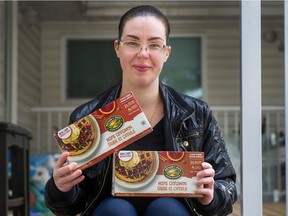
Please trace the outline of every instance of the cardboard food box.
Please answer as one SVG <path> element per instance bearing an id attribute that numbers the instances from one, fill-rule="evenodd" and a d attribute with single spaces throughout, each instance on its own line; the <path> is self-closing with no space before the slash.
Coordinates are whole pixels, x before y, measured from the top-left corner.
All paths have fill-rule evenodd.
<path id="1" fill-rule="evenodd" d="M 163 196 L 184 197 L 201 197 L 202 195 L 195 194 L 194 190 L 196 189 L 195 181 L 196 179 L 196 173 L 202 169 L 201 163 L 204 161 L 204 152 L 153 151 L 126 151 L 122 150 L 114 152 L 113 163 L 112 192 L 113 196 L 133 196 L 141 197 L 145 196 L 148 197 L 154 196 L 159 197 Z"/>
<path id="2" fill-rule="evenodd" d="M 77 169 L 86 169 L 114 152 L 115 150 L 120 149 L 128 145 L 152 131 L 151 125 L 150 124 L 137 101 L 132 92 L 112 102 L 68 126 L 60 130 L 53 135 L 58 143 L 61 150 L 69 152 L 68 162 L 77 162 L 78 166 Z"/>

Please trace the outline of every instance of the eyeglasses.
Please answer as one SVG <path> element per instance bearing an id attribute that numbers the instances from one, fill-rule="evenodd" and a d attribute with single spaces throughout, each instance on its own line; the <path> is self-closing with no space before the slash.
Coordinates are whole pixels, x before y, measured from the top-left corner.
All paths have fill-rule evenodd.
<path id="1" fill-rule="evenodd" d="M 126 41 L 118 40 L 118 41 L 123 48 L 124 49 L 128 52 L 130 52 L 137 53 L 141 51 L 144 46 L 145 48 L 145 49 L 148 53 L 153 54 L 160 54 L 163 50 L 167 48 L 169 46 L 162 44 L 164 43 L 157 43 L 155 42 L 144 45 L 142 43 L 135 41 Z"/>

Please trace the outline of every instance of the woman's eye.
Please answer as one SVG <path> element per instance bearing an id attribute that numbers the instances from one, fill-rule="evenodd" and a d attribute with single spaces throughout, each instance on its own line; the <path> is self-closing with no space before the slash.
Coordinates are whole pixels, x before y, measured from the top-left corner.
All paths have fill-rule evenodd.
<path id="1" fill-rule="evenodd" d="M 154 49 L 161 49 L 162 48 L 161 44 L 153 43 L 151 44 L 149 44 L 149 48 Z"/>
<path id="2" fill-rule="evenodd" d="M 126 45 L 136 47 L 140 46 L 139 45 L 139 43 L 131 41 L 127 42 L 126 41 Z"/>

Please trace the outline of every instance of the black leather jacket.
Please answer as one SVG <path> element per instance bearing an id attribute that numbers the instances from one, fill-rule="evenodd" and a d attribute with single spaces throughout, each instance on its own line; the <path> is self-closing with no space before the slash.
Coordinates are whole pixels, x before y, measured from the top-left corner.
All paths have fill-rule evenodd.
<path id="1" fill-rule="evenodd" d="M 228 215 L 232 210 L 232 204 L 237 200 L 237 192 L 235 184 L 236 175 L 223 140 L 220 130 L 213 115 L 207 104 L 202 101 L 179 93 L 171 88 L 160 83 L 160 90 L 164 105 L 164 125 L 166 145 L 166 150 L 171 151 L 204 151 L 205 155 L 205 161 L 211 164 L 215 170 L 214 200 L 207 206 L 201 205 L 196 199 L 190 198 L 184 198 L 190 209 L 191 215 Z M 74 215 L 80 212 L 84 215 L 90 215 L 91 212 L 100 201 L 111 195 L 111 186 L 104 184 L 105 180 L 111 173 L 111 156 L 107 158 L 83 171 L 85 176 L 85 180 L 68 192 L 64 193 L 59 191 L 56 187 L 52 178 L 46 183 L 45 197 L 46 205 L 57 215 Z M 98 98 L 80 106 L 74 110 L 70 117 L 70 123 L 71 123 L 87 115 L 119 97 L 121 85 L 113 88 Z"/>

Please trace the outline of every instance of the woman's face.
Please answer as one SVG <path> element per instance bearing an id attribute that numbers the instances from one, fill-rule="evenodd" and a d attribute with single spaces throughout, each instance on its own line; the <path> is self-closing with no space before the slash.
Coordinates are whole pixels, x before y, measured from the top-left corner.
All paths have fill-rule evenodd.
<path id="1" fill-rule="evenodd" d="M 160 52 L 150 51 L 148 47 L 146 50 L 147 44 L 166 45 L 165 27 L 162 21 L 152 16 L 146 16 L 144 17 L 140 16 L 131 19 L 127 21 L 124 27 L 122 36 L 121 41 L 138 42 L 142 44 L 142 49 L 137 51 L 133 51 L 129 50 L 126 46 L 115 41 L 114 45 L 116 53 L 120 61 L 123 73 L 123 83 L 140 87 L 140 86 L 144 86 L 144 87 L 153 83 L 159 82 L 159 78 L 164 62 L 168 59 L 171 49 L 170 47 L 163 48 Z"/>

